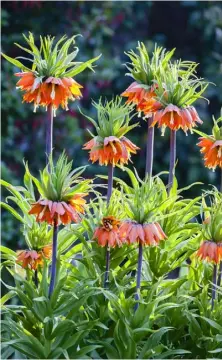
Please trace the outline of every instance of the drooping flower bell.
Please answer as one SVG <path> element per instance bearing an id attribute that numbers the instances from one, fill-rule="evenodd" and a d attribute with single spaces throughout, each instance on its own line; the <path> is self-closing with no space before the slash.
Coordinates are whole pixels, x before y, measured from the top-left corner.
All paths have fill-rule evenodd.
<path id="1" fill-rule="evenodd" d="M 144 43 L 138 43 L 137 49 L 139 53 L 138 55 L 132 50 L 125 54 L 130 58 L 131 62 L 126 64 L 126 66 L 129 71 L 126 75 L 131 76 L 135 81 L 120 95 L 128 98 L 127 103 L 133 103 L 139 113 L 143 112 L 145 118 L 150 116 L 163 106 L 161 104 L 156 98 L 156 89 L 158 86 L 156 79 L 157 74 L 160 68 L 160 64 L 165 68 L 170 60 L 174 53 L 175 49 L 169 52 L 162 48 L 156 46 L 152 54 L 152 57 L 150 57 L 147 49 Z"/>
<path id="2" fill-rule="evenodd" d="M 77 82 L 72 78 L 87 68 L 92 69 L 92 63 L 96 61 L 99 57 L 91 59 L 83 63 L 74 61 L 74 60 L 79 50 L 76 46 L 75 51 L 68 53 L 70 46 L 75 43 L 75 36 L 73 36 L 69 39 L 64 35 L 54 46 L 54 37 L 40 37 L 40 49 L 36 46 L 32 33 L 29 33 L 29 37 L 23 35 L 30 49 L 25 48 L 19 44 L 15 44 L 20 48 L 32 56 L 32 59 L 28 58 L 26 59 L 32 62 L 32 67 L 30 68 L 22 64 L 17 58 L 15 59 L 3 54 L 4 58 L 23 71 L 15 74 L 15 75 L 21 78 L 17 83 L 17 88 L 21 89 L 24 93 L 23 97 L 23 101 L 29 103 L 34 102 L 34 111 L 40 106 L 47 107 L 51 105 L 55 113 L 56 109 L 60 106 L 67 110 L 68 108 L 68 101 L 78 99 L 82 96 L 80 88 L 84 87 Z"/>
<path id="3" fill-rule="evenodd" d="M 26 269 L 37 270 L 39 266 L 42 267 L 43 265 L 44 258 L 46 259 L 50 259 L 52 254 L 52 247 L 51 245 L 47 245 L 40 250 L 22 250 L 17 252 L 17 258 L 16 263 L 20 264 L 22 267 Z"/>
<path id="4" fill-rule="evenodd" d="M 158 81 L 158 86 L 156 89 L 156 94 L 157 100 L 162 104 L 162 109 L 158 110 L 154 115 L 152 125 L 158 124 L 158 127 L 161 127 L 164 133 L 166 127 L 167 127 L 174 131 L 182 129 L 186 134 L 188 130 L 192 131 L 192 128 L 203 122 L 199 117 L 195 108 L 191 104 L 199 98 L 200 98 L 207 87 L 209 85 L 201 79 L 197 78 L 195 74 L 195 71 L 197 64 L 193 63 L 179 62 L 174 63 L 169 63 L 167 70 L 160 67 L 158 75 L 159 79 Z"/>
<path id="5" fill-rule="evenodd" d="M 96 242 L 99 246 L 103 247 L 107 246 L 109 248 L 120 247 L 126 242 L 120 238 L 119 234 L 119 230 L 121 222 L 125 215 L 124 208 L 122 202 L 123 198 L 121 192 L 117 189 L 113 189 L 113 191 L 109 201 L 109 203 L 98 194 L 94 200 L 91 200 L 85 214 L 84 220 L 82 224 L 88 234 L 88 237 L 93 239 L 93 243 Z"/>
<path id="6" fill-rule="evenodd" d="M 217 264 L 222 260 L 222 220 L 221 222 L 222 216 L 222 195 L 219 191 L 215 190 L 213 192 L 209 192 L 210 196 L 211 204 L 208 208 L 204 199 L 202 200 L 204 209 L 205 220 L 202 225 L 202 236 L 204 240 L 197 251 L 197 255 L 201 260 L 205 260 Z"/>
<path id="7" fill-rule="evenodd" d="M 84 171 L 85 167 L 78 168 L 71 172 L 72 162 L 68 162 L 67 158 L 63 152 L 54 167 L 51 158 L 49 159 L 51 167 L 51 176 L 46 167 L 41 174 L 41 182 L 32 176 L 31 177 L 37 187 L 41 197 L 38 201 L 33 204 L 28 214 L 36 215 L 36 222 L 46 222 L 51 225 L 68 224 L 72 221 L 78 223 L 81 219 L 81 214 L 83 214 L 86 201 L 84 197 L 88 195 L 91 180 L 85 180 L 79 177 Z M 26 166 L 26 171 L 30 174 L 28 169 Z"/>
<path id="8" fill-rule="evenodd" d="M 106 246 L 111 247 L 119 246 L 120 247 L 123 245 L 124 241 L 120 238 L 119 229 L 119 228 L 121 221 L 117 219 L 113 216 L 108 216 L 103 218 L 100 226 L 96 228 L 93 237 L 93 239 L 97 239 L 98 243 L 99 246 L 104 247 Z"/>
<path id="9" fill-rule="evenodd" d="M 219 126 L 219 122 L 222 122 L 222 117 L 218 118 L 220 119 L 214 120 L 214 125 L 212 131 L 212 135 L 210 135 L 210 136 L 198 131 L 195 131 L 199 134 L 203 136 L 198 139 L 200 140 L 198 144 L 197 145 L 201 148 L 200 151 L 203 155 L 204 159 L 204 165 L 209 168 L 214 170 L 217 166 L 221 168 L 222 168 L 222 126 Z"/>
<path id="10" fill-rule="evenodd" d="M 109 102 L 105 102 L 104 106 L 102 105 L 101 98 L 98 104 L 94 103 L 93 104 L 96 108 L 98 112 L 98 122 L 88 117 L 87 117 L 95 127 L 97 135 L 90 134 L 94 137 L 84 145 L 83 150 L 90 150 L 89 157 L 93 163 L 99 161 L 99 165 L 108 165 L 110 164 L 114 166 L 118 164 L 122 165 L 127 164 L 131 157 L 131 153 L 135 154 L 139 148 L 130 141 L 130 140 L 124 135 L 139 124 L 129 125 L 129 123 L 132 118 L 131 114 L 132 110 L 132 106 L 126 104 L 122 105 L 121 102 L 121 98 L 117 98 Z"/>
<path id="11" fill-rule="evenodd" d="M 159 223 L 156 222 L 140 224 L 134 221 L 124 221 L 120 227 L 119 231 L 120 233 L 120 237 L 128 243 L 129 245 L 134 243 L 138 243 L 142 245 L 145 245 L 154 246 L 158 245 L 160 241 L 166 239 L 166 235 L 163 231 Z"/>
<path id="12" fill-rule="evenodd" d="M 165 203 L 167 207 L 167 201 L 164 201 L 166 191 L 159 179 L 154 179 L 146 178 L 143 182 L 136 173 L 136 177 L 130 169 L 126 169 L 132 181 L 133 178 L 133 188 L 125 184 L 126 193 L 123 200 L 127 219 L 122 221 L 122 223 L 119 228 L 120 238 L 126 241 L 127 244 L 132 244 L 137 243 L 141 245 L 145 245 L 154 246 L 158 245 L 160 241 L 166 239 L 166 235 L 163 230 L 159 222 L 161 218 L 161 212 L 159 208 Z"/>
<path id="13" fill-rule="evenodd" d="M 220 243 L 216 243 L 212 241 L 204 241 L 197 252 L 197 256 L 202 260 L 207 260 L 205 261 L 212 262 L 218 264 L 222 258 L 222 242 Z"/>

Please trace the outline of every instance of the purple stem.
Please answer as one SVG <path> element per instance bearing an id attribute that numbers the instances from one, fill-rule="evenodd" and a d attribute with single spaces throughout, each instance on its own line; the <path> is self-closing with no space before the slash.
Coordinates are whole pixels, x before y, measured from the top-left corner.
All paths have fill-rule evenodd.
<path id="1" fill-rule="evenodd" d="M 176 154 L 176 131 L 172 130 L 171 130 L 170 139 L 170 166 L 169 170 L 168 185 L 168 193 L 169 193 L 173 183 L 173 178 L 175 174 L 175 170 Z"/>
<path id="2" fill-rule="evenodd" d="M 215 298 L 216 296 L 216 289 L 215 285 L 217 284 L 217 266 L 218 265 L 214 264 L 213 271 L 213 276 L 212 283 L 213 281 L 212 296 L 212 308 L 211 306 L 212 310 L 213 310 Z"/>
<path id="3" fill-rule="evenodd" d="M 37 289 L 38 286 L 38 270 L 36 269 L 34 273 L 34 282 Z"/>
<path id="4" fill-rule="evenodd" d="M 53 107 L 51 106 L 49 111 L 50 115 L 49 120 L 46 116 L 46 164 L 48 167 L 48 171 L 51 172 L 51 170 L 50 165 L 48 159 L 49 161 L 49 156 L 50 156 L 52 152 L 53 140 Z"/>
<path id="5" fill-rule="evenodd" d="M 54 289 L 56 276 L 56 269 L 57 251 L 57 243 L 58 227 L 54 221 L 53 234 L 53 238 L 52 255 L 52 261 L 51 272 L 51 276 L 49 290 L 49 297 L 51 297 L 51 295 Z"/>
<path id="6" fill-rule="evenodd" d="M 221 282 L 222 272 L 222 261 L 220 261 L 219 268 L 218 269 L 218 273 L 217 286 L 220 286 Z"/>
<path id="7" fill-rule="evenodd" d="M 154 127 L 150 127 L 152 123 L 153 118 L 151 116 L 148 120 L 148 125 L 147 142 L 146 159 L 146 168 L 145 172 L 148 176 L 152 176 L 153 160 L 153 155 L 154 137 Z"/>
<path id="8" fill-rule="evenodd" d="M 143 251 L 142 244 L 139 244 L 138 261 L 137 277 L 136 288 L 136 292 L 135 299 L 137 302 L 140 298 L 140 293 L 141 281 L 142 265 Z M 138 309 L 139 305 L 138 301 L 135 305 L 134 310 L 136 311 Z"/>
<path id="9" fill-rule="evenodd" d="M 221 173 L 220 186 L 220 191 L 222 194 L 222 170 L 221 168 Z"/>
<path id="10" fill-rule="evenodd" d="M 107 205 L 108 205 L 112 194 L 113 182 L 113 178 L 114 168 L 112 164 L 109 164 L 108 167 L 108 183 L 107 200 Z M 106 266 L 104 282 L 104 288 L 107 288 L 108 286 L 109 279 L 110 261 L 110 251 L 107 245 L 106 250 Z"/>

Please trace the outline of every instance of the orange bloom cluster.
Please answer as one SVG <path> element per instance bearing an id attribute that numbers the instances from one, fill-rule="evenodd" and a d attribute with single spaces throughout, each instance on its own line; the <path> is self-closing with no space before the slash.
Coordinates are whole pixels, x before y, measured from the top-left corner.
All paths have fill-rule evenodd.
<path id="1" fill-rule="evenodd" d="M 163 231 L 160 225 L 156 221 L 155 223 L 139 224 L 135 222 L 131 221 L 127 221 L 123 222 L 119 229 L 120 237 L 125 240 L 128 244 L 139 243 L 143 245 L 154 245 L 154 246 L 159 244 L 160 240 L 164 240 L 166 238 L 166 234 Z"/>
<path id="2" fill-rule="evenodd" d="M 218 166 L 222 168 L 222 140 L 215 140 L 212 136 L 212 139 L 202 137 L 201 136 L 200 141 L 197 145 L 201 148 L 200 152 L 203 153 L 204 157 L 204 163 L 206 167 L 214 169 Z"/>
<path id="3" fill-rule="evenodd" d="M 107 246 L 112 247 L 119 246 L 120 248 L 124 242 L 120 239 L 119 234 L 119 229 L 120 221 L 113 216 L 107 216 L 102 219 L 102 224 L 101 226 L 96 228 L 93 237 L 93 239 L 97 239 L 99 245 L 103 247 L 107 245 Z"/>
<path id="4" fill-rule="evenodd" d="M 37 78 L 35 76 L 33 72 L 22 72 L 14 74 L 22 78 L 17 82 L 17 87 L 26 92 L 23 96 L 23 101 L 29 103 L 34 102 L 35 109 L 39 106 L 46 106 L 52 105 L 53 109 L 57 109 L 61 105 L 64 109 L 68 110 L 68 100 L 72 100 L 79 99 L 82 95 L 80 89 L 83 87 L 73 79 L 68 77 L 60 78 L 50 77 L 43 81 L 41 81 Z"/>
<path id="5" fill-rule="evenodd" d="M 131 153 L 135 154 L 139 148 L 128 139 L 124 136 L 120 138 L 114 136 L 110 136 L 105 138 L 103 143 L 99 142 L 96 137 L 91 140 L 84 145 L 83 150 L 90 150 L 89 156 L 91 161 L 93 162 L 99 161 L 99 165 L 106 165 L 110 164 L 115 165 L 119 163 L 122 165 L 127 164 L 131 157 Z"/>
<path id="6" fill-rule="evenodd" d="M 206 261 L 213 262 L 217 264 L 222 260 L 222 242 L 218 243 L 216 243 L 212 241 L 204 241 L 201 245 L 197 253 L 197 256 L 200 257 L 201 260 L 205 259 Z"/>
<path id="7" fill-rule="evenodd" d="M 151 115 L 156 111 L 161 108 L 161 104 L 155 99 L 156 93 L 155 95 L 154 87 L 152 87 L 149 90 L 145 89 L 139 84 L 137 82 L 133 82 L 121 95 L 121 96 L 126 97 L 128 97 L 127 103 L 133 103 L 138 106 L 137 107 L 137 111 L 139 112 L 143 112 L 147 117 Z"/>
<path id="8" fill-rule="evenodd" d="M 33 214 L 36 215 L 36 221 L 41 222 L 47 221 L 46 222 L 51 225 L 57 225 L 61 224 L 66 225 L 72 221 L 77 223 L 81 220 L 79 214 L 84 212 L 84 207 L 86 200 L 82 198 L 89 194 L 80 194 L 82 193 L 74 195 L 68 202 L 63 201 L 59 202 L 52 201 L 47 199 L 41 200 L 33 204 L 29 214 Z"/>
<path id="9" fill-rule="evenodd" d="M 181 109 L 176 106 L 172 104 L 169 104 L 165 109 L 157 111 L 154 115 L 152 125 L 153 126 L 157 123 L 158 123 L 158 127 L 168 127 L 172 130 L 177 130 L 181 128 L 182 129 L 186 132 L 196 126 L 196 122 L 202 124 L 202 120 L 199 117 L 194 107 L 192 106 L 191 106 Z"/>
<path id="10" fill-rule="evenodd" d="M 23 250 L 18 252 L 18 254 L 16 262 L 22 266 L 24 268 L 28 268 L 32 270 L 36 270 L 38 267 L 43 265 L 43 258 L 49 259 L 51 257 L 52 251 L 52 245 L 47 245 L 40 250 L 42 251 L 28 250 Z"/>

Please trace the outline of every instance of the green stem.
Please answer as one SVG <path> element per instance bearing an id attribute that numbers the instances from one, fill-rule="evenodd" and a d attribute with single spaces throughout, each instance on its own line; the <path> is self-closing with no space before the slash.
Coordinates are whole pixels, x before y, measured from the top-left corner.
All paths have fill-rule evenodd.
<path id="1" fill-rule="evenodd" d="M 173 179 L 175 174 L 175 170 L 176 154 L 176 131 L 172 130 L 171 129 L 170 140 L 170 165 L 169 170 L 168 187 L 168 193 L 169 193 L 173 183 Z"/>
<path id="2" fill-rule="evenodd" d="M 138 259 L 137 277 L 136 290 L 135 300 L 137 301 L 140 299 L 140 293 L 141 281 L 142 267 L 143 249 L 142 244 L 139 244 Z M 139 303 L 137 302 L 135 305 L 134 310 L 136 311 L 138 309 L 139 305 Z"/>
<path id="3" fill-rule="evenodd" d="M 53 233 L 53 239 L 52 256 L 52 261 L 51 272 L 51 276 L 49 290 L 49 297 L 50 297 L 53 291 L 55 286 L 56 274 L 56 269 L 57 251 L 57 243 L 58 227 L 56 223 L 57 222 L 54 222 Z"/>
<path id="4" fill-rule="evenodd" d="M 214 307 L 214 303 L 216 296 L 216 286 L 215 286 L 217 282 L 217 266 L 215 263 L 213 266 L 213 276 L 212 283 L 213 281 L 212 296 L 212 311 Z"/>

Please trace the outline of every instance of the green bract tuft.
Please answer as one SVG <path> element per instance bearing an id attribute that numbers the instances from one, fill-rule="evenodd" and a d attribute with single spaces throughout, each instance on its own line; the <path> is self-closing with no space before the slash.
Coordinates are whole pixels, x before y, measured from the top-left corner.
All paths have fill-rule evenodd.
<path id="1" fill-rule="evenodd" d="M 209 84 L 201 78 L 196 77 L 196 70 L 197 64 L 192 62 L 186 62 L 178 61 L 173 63 L 169 63 L 167 68 L 160 66 L 157 78 L 156 77 L 157 86 L 155 91 L 157 96 L 157 100 L 165 107 L 169 104 L 172 104 L 179 107 L 179 108 L 189 106 L 198 99 L 201 98 L 203 93 L 206 89 Z"/>
<path id="2" fill-rule="evenodd" d="M 138 123 L 131 125 L 129 125 L 134 115 L 132 115 L 133 110 L 133 106 L 125 103 L 123 105 L 121 97 L 117 97 L 110 101 L 105 100 L 103 104 L 101 97 L 98 103 L 93 101 L 92 103 L 97 111 L 97 121 L 83 114 L 93 125 L 96 131 L 96 136 L 98 136 L 98 140 L 102 140 L 106 137 L 115 136 L 119 138 L 123 136 L 138 125 Z"/>
<path id="3" fill-rule="evenodd" d="M 220 192 L 215 188 L 211 191 L 207 191 L 204 195 L 202 201 L 202 215 L 204 215 L 203 223 L 202 228 L 202 232 L 203 240 L 209 240 L 222 243 L 222 193 Z M 210 203 L 210 206 L 207 206 L 207 204 L 206 197 L 208 197 L 207 199 Z"/>
<path id="4" fill-rule="evenodd" d="M 40 181 L 32 175 L 29 170 L 27 163 L 26 166 L 26 172 L 28 177 L 33 181 L 37 188 L 39 193 L 42 198 L 54 201 L 67 201 L 73 197 L 77 193 L 85 193 L 90 191 L 90 186 L 91 180 L 84 180 L 81 176 L 87 166 L 83 166 L 72 170 L 72 161 L 68 163 L 68 159 L 64 151 L 54 166 L 51 156 L 49 159 L 49 163 L 51 170 L 51 174 L 48 169 L 48 165 L 43 171 L 40 171 Z"/>
<path id="5" fill-rule="evenodd" d="M 145 89 L 153 85 L 154 80 L 156 79 L 159 73 L 160 67 L 161 65 L 165 69 L 168 63 L 172 57 L 174 53 L 175 49 L 168 51 L 165 49 L 156 45 L 153 52 L 151 58 L 148 51 L 146 47 L 142 42 L 138 42 L 137 51 L 138 49 L 138 55 L 132 50 L 124 53 L 131 59 L 131 63 L 126 63 L 126 68 L 130 71 L 126 75 L 130 76 L 139 83 L 142 84 Z"/>
<path id="6" fill-rule="evenodd" d="M 75 35 L 68 39 L 67 36 L 62 36 L 56 43 L 54 37 L 48 36 L 44 37 L 40 36 L 40 49 L 36 46 L 33 34 L 30 31 L 28 37 L 23 34 L 23 36 L 29 48 L 24 47 L 16 43 L 14 44 L 27 53 L 32 56 L 32 58 L 20 57 L 19 58 L 33 63 L 31 67 L 26 66 L 18 60 L 10 57 L 4 54 L 2 54 L 4 58 L 23 71 L 28 71 L 33 72 L 40 81 L 45 77 L 50 77 L 50 76 L 58 78 L 69 77 L 73 77 L 75 76 L 87 68 L 93 70 L 93 63 L 99 59 L 101 55 L 98 56 L 85 62 L 78 62 L 74 61 L 79 51 L 78 47 L 75 47 L 73 52 L 69 52 L 71 46 L 75 44 L 75 38 L 79 35 Z"/>

